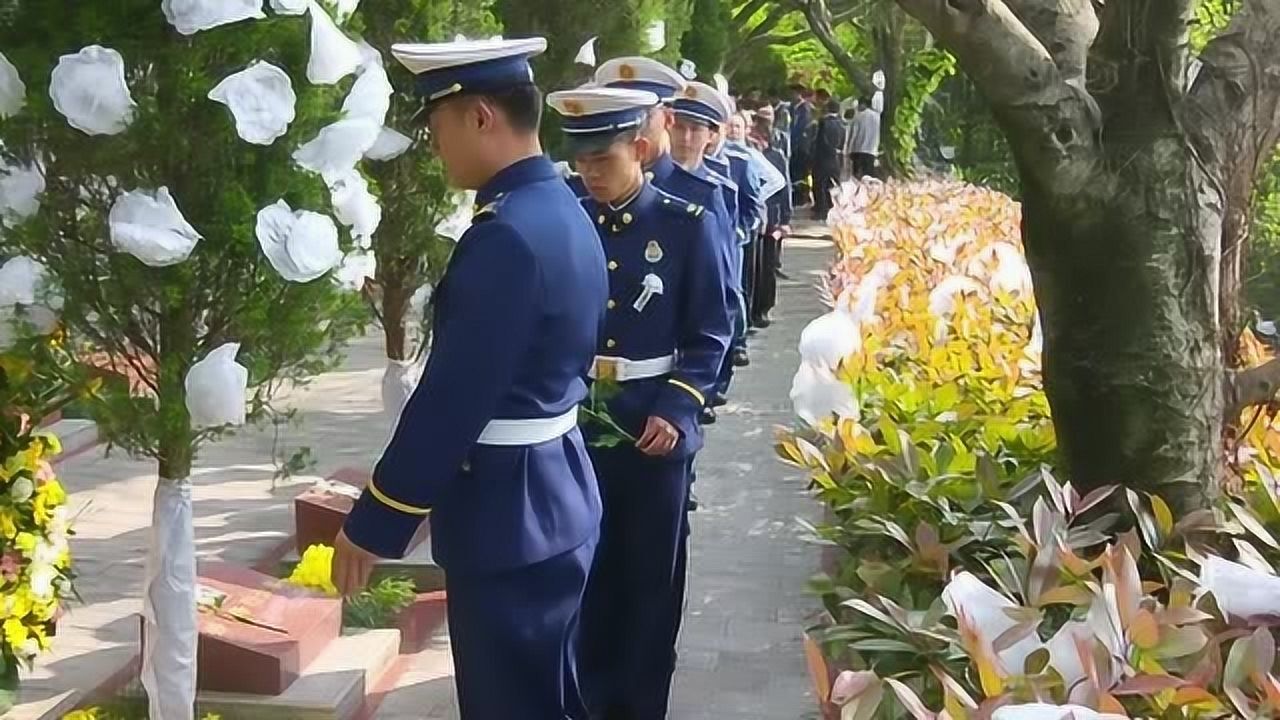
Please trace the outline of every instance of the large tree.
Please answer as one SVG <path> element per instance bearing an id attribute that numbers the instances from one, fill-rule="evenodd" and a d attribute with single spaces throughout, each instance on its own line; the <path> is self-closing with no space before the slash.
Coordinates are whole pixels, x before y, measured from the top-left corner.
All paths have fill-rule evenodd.
<path id="1" fill-rule="evenodd" d="M 1270 400 L 1280 375 L 1275 366 L 1240 374 L 1229 373 L 1224 357 L 1242 323 L 1237 308 L 1239 276 L 1233 254 L 1247 242 L 1253 186 L 1280 133 L 1280 0 L 1243 0 L 1228 27 L 1193 58 L 1188 39 L 1197 0 L 911 0 L 896 0 L 950 49 L 988 102 L 1013 151 L 1023 192 L 1023 234 L 1044 328 L 1044 372 L 1066 471 L 1082 490 L 1116 482 L 1164 492 L 1184 510 L 1202 504 L 1217 492 L 1223 468 L 1222 427 L 1246 405 Z"/>

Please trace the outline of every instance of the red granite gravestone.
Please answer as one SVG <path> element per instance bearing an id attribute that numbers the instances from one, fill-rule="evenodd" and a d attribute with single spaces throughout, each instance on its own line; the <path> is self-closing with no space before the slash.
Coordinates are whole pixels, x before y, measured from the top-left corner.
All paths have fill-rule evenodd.
<path id="1" fill-rule="evenodd" d="M 331 546 L 340 531 L 360 492 L 366 485 L 370 477 L 369 473 L 351 468 L 342 468 L 323 482 L 295 498 L 295 532 L 297 553 L 301 556 L 309 546 L 318 544 Z M 429 534 L 429 523 L 425 518 L 406 549 L 407 554 L 425 541 Z"/>
<path id="2" fill-rule="evenodd" d="M 201 606 L 199 617 L 198 670 L 197 687 L 201 690 L 264 695 L 277 695 L 283 692 L 341 631 L 342 604 L 340 599 L 324 597 L 267 575 L 242 567 L 220 563 L 202 566 L 199 575 Z"/>

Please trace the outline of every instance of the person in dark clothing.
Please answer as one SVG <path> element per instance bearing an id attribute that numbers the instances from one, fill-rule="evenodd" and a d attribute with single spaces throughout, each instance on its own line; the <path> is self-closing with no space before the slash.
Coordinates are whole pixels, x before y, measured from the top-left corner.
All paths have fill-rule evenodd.
<path id="1" fill-rule="evenodd" d="M 814 106 L 811 100 L 811 91 L 801 85 L 793 85 L 790 134 L 792 152 L 790 163 L 790 168 L 795 207 L 809 204 L 812 200 L 809 178 L 811 170 L 811 152 L 806 142 L 809 128 L 815 118 Z"/>
<path id="2" fill-rule="evenodd" d="M 776 304 L 777 282 L 781 259 L 781 247 L 785 238 L 790 232 L 790 224 L 793 207 L 791 194 L 780 190 L 767 200 L 767 217 L 764 234 L 761 239 L 753 296 L 750 300 L 751 325 L 758 328 L 768 328 L 771 324 L 770 313 Z M 756 113 L 750 141 L 789 181 L 789 174 L 787 150 L 790 140 L 787 133 L 774 127 L 774 110 L 766 105 Z"/>
<path id="3" fill-rule="evenodd" d="M 814 213 L 816 219 L 825 220 L 832 206 L 831 192 L 840 181 L 843 152 L 845 141 L 845 127 L 840 115 L 840 107 L 838 102 L 832 99 L 825 106 L 825 115 L 818 121 L 813 141 Z"/>

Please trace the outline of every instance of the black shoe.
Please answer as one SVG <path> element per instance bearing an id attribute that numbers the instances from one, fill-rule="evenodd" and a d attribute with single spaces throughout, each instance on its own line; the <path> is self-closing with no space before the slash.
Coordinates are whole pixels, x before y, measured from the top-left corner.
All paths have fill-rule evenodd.
<path id="1" fill-rule="evenodd" d="M 735 348 L 732 353 L 732 362 L 735 367 L 745 367 L 750 365 L 750 359 L 747 350 L 744 348 Z"/>
<path id="2" fill-rule="evenodd" d="M 791 280 L 790 276 L 781 269 L 780 268 L 775 270 L 775 276 L 780 279 L 785 280 Z"/>
<path id="3" fill-rule="evenodd" d="M 771 319 L 765 315 L 752 319 L 752 326 L 763 329 L 770 327 L 772 323 Z"/>
<path id="4" fill-rule="evenodd" d="M 758 334 L 758 328 L 753 320 L 751 326 L 747 328 L 746 335 L 749 337 L 753 337 Z"/>
<path id="5" fill-rule="evenodd" d="M 718 393 L 712 398 L 711 407 L 722 407 L 726 405 L 728 401 L 728 399 L 726 395 Z"/>
<path id="6" fill-rule="evenodd" d="M 691 495 L 690 495 L 687 501 L 686 510 L 688 512 L 696 512 L 699 508 L 700 504 L 697 498 Z"/>
<path id="7" fill-rule="evenodd" d="M 710 407 L 704 407 L 700 413 L 699 419 L 699 423 L 703 425 L 708 425 L 715 424 L 718 418 L 715 410 Z"/>

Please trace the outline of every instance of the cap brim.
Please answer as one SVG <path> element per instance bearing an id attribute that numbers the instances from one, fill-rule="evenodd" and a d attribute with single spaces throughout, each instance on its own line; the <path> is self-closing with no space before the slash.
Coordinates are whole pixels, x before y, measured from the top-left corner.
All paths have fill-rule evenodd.
<path id="1" fill-rule="evenodd" d="M 607 150 L 614 144 L 620 140 L 621 134 L 589 134 L 581 135 L 565 134 L 564 148 L 569 155 L 574 155 L 603 152 Z"/>

